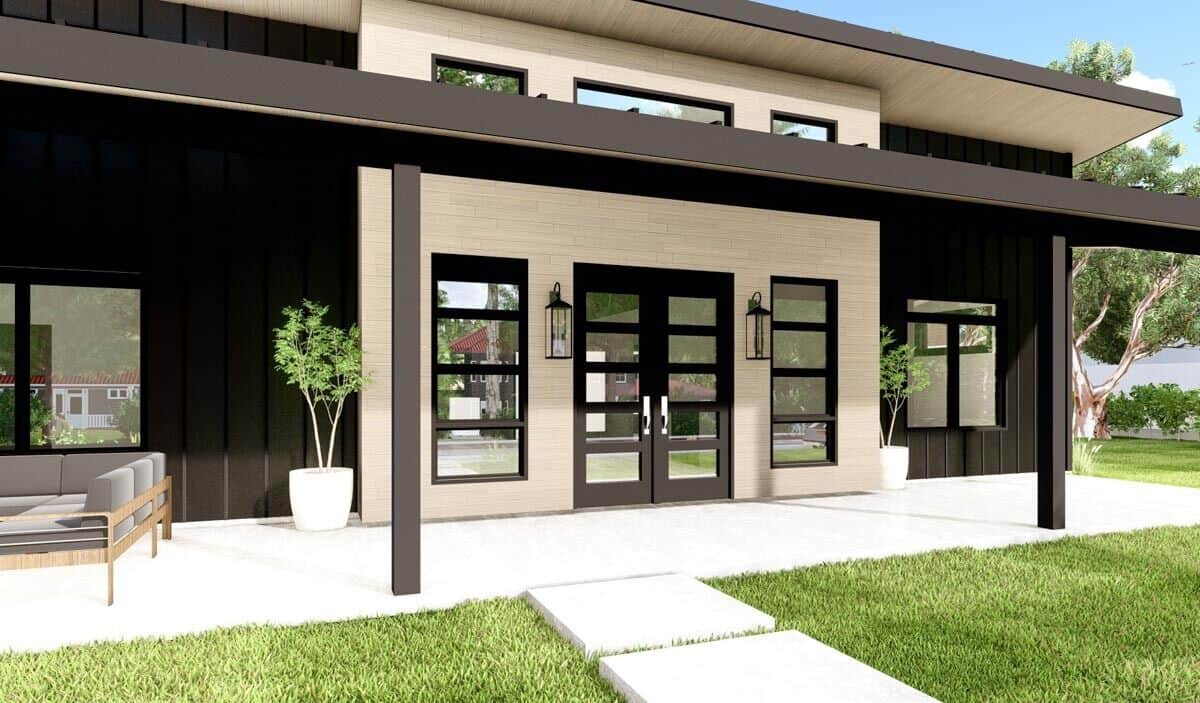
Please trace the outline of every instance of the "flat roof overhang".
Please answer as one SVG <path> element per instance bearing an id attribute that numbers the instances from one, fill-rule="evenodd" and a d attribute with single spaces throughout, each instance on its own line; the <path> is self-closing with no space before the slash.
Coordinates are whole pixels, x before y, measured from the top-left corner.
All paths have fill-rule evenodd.
<path id="1" fill-rule="evenodd" d="M 759 3 L 740 0 L 595 0 L 560 2 L 533 0 L 418 0 L 425 3 L 743 63 L 877 89 L 881 100 L 881 121 L 1073 154 L 1077 164 L 1183 116 L 1180 99 L 1085 78 L 1023 63 Z M 496 40 L 479 38 L 481 44 Z"/>
<path id="2" fill-rule="evenodd" d="M 53 86 L 379 128 L 428 133 L 744 173 L 848 187 L 1200 231 L 1200 201 L 1049 176 L 828 143 L 780 138 L 771 134 L 626 113 L 540 99 L 489 93 L 422 81 L 0 17 L 0 81 Z"/>

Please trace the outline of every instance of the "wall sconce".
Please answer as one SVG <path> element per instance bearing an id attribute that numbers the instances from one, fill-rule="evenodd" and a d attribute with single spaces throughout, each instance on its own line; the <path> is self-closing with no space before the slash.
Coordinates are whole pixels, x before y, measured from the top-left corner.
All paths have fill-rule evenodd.
<path id="1" fill-rule="evenodd" d="M 771 327 L 771 311 L 762 306 L 762 292 L 755 292 L 749 302 L 749 310 L 746 316 L 746 359 L 751 360 L 767 360 L 771 358 L 771 343 L 770 339 Z"/>
<path id="2" fill-rule="evenodd" d="M 556 282 L 550 295 L 551 299 L 546 308 L 546 359 L 571 359 L 573 353 L 571 336 L 572 332 L 572 306 L 562 299 L 560 282 Z"/>

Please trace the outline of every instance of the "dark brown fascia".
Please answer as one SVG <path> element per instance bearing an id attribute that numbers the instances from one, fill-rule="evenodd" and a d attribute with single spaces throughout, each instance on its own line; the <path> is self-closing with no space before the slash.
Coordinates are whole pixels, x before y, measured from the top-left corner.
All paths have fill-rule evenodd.
<path id="1" fill-rule="evenodd" d="M 844 46 L 1019 83 L 1155 112 L 1177 118 L 1184 114 L 1179 98 L 1086 78 L 1010 60 L 773 6 L 740 0 L 633 0 L 640 3 Z"/>
<path id="2" fill-rule="evenodd" d="M 228 103 L 230 108 L 262 112 L 285 111 L 304 117 L 427 132 L 743 172 L 852 187 L 1179 228 L 1200 229 L 1200 199 L 1176 197 L 1040 175 L 858 147 L 779 137 L 771 134 L 582 106 L 559 101 L 498 94 L 423 81 L 0 17 L 0 80 L 62 81 L 147 93 L 150 99 Z"/>

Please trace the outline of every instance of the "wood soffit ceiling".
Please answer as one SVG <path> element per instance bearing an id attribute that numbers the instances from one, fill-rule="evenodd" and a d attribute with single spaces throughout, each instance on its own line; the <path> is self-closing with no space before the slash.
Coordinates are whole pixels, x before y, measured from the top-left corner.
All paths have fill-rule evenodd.
<path id="1" fill-rule="evenodd" d="M 881 91 L 881 121 L 1075 154 L 1078 163 L 1176 119 L 1183 114 L 1178 99 L 1076 77 L 1034 66 L 742 0 L 589 0 L 585 2 L 547 2 L 543 0 L 419 0 L 426 3 L 827 79 L 877 89 Z"/>

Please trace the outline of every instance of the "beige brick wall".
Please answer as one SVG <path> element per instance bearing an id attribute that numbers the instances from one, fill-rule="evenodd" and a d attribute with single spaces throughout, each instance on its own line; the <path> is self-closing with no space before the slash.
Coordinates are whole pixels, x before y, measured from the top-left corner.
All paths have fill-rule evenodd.
<path id="1" fill-rule="evenodd" d="M 360 514 L 363 522 L 383 522 L 391 519 L 391 291 L 391 239 L 392 235 L 391 172 L 383 169 L 359 168 L 360 256 L 360 325 L 363 333 L 364 367 L 372 380 L 360 397 Z"/>
<path id="2" fill-rule="evenodd" d="M 529 95 L 546 93 L 551 100 L 574 101 L 574 78 L 590 79 L 735 104 L 735 127 L 770 132 L 770 114 L 773 110 L 838 121 L 840 142 L 850 144 L 866 143 L 878 148 L 880 96 L 877 90 L 614 40 L 403 0 L 363 0 L 360 39 L 360 68 L 367 71 L 430 80 L 432 54 L 523 68 L 529 71 Z"/>
<path id="3" fill-rule="evenodd" d="M 837 467 L 769 469 L 769 363 L 744 361 L 744 325 L 735 325 L 734 498 L 744 498 L 871 489 L 877 486 L 878 225 L 874 222 L 432 175 L 422 176 L 422 388 L 422 516 L 436 518 L 572 509 L 572 362 L 546 360 L 530 352 L 528 482 L 432 485 L 430 457 L 431 252 L 510 256 L 528 259 L 531 308 L 528 348 L 535 351 L 544 345 L 544 321 L 537 303 L 558 280 L 568 301 L 576 303 L 572 282 L 573 263 L 587 262 L 732 272 L 735 276 L 735 319 L 741 320 L 746 300 L 759 289 L 769 296 L 769 278 L 776 274 L 839 280 L 839 463 Z M 391 218 L 387 172 L 368 172 L 363 181 L 363 320 L 368 362 L 380 380 L 390 329 L 382 311 L 387 308 L 385 221 Z M 390 434 L 386 417 L 388 384 L 377 382 L 363 395 L 363 519 L 387 520 Z"/>

